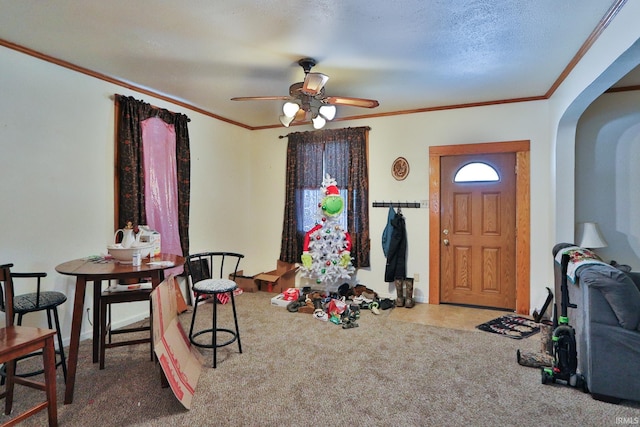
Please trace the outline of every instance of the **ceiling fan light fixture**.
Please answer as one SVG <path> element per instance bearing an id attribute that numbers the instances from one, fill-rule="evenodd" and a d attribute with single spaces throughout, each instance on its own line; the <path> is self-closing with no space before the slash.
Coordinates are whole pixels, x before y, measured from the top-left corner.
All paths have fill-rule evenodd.
<path id="1" fill-rule="evenodd" d="M 326 122 L 325 118 L 320 115 L 318 115 L 312 119 L 314 129 L 321 129 L 325 126 Z"/>
<path id="2" fill-rule="evenodd" d="M 279 118 L 281 123 L 286 127 L 290 127 L 289 126 L 294 119 L 295 118 L 295 114 L 294 116 L 281 115 Z"/>
<path id="3" fill-rule="evenodd" d="M 300 107 L 297 103 L 291 102 L 286 102 L 283 106 L 282 110 L 283 110 L 284 115 L 293 119 L 300 108 Z"/>
<path id="4" fill-rule="evenodd" d="M 321 114 L 326 120 L 330 121 L 334 119 L 336 114 L 336 107 L 332 105 L 322 105 L 319 109 L 319 114 Z"/>
<path id="5" fill-rule="evenodd" d="M 317 64 L 313 58 L 302 58 L 298 62 L 305 74 L 304 81 L 296 82 L 289 86 L 289 96 L 268 96 L 238 97 L 230 98 L 235 101 L 258 100 L 274 100 L 285 101 L 282 110 L 284 115 L 279 116 L 279 120 L 285 127 L 289 127 L 292 123 L 296 125 L 312 121 L 315 129 L 320 129 L 324 127 L 327 121 L 331 121 L 336 117 L 337 111 L 336 105 L 366 108 L 374 108 L 380 105 L 377 100 L 339 96 L 325 96 L 325 85 L 329 79 L 327 75 L 320 73 L 311 73 L 311 69 Z"/>

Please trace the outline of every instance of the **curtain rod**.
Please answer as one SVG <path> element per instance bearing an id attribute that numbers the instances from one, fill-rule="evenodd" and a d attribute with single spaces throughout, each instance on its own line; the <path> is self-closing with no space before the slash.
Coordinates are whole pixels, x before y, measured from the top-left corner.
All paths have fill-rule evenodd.
<path id="1" fill-rule="evenodd" d="M 160 107 L 150 104 L 146 101 L 140 100 L 142 102 L 149 104 L 151 108 L 159 110 L 163 110 L 167 112 L 168 113 L 175 115 L 181 114 L 187 117 L 187 122 L 191 122 L 191 119 L 186 115 L 182 113 L 178 113 L 170 111 L 165 108 Z M 116 96 L 124 97 L 128 97 L 128 96 L 117 94 L 115 94 L 108 97 L 112 100 L 116 100 Z M 135 99 L 137 98 L 131 97 Z"/>
<path id="2" fill-rule="evenodd" d="M 290 134 L 297 133 L 299 132 L 291 132 L 291 133 L 284 135 L 279 135 L 278 137 L 279 139 L 288 138 Z M 364 126 L 360 127 L 356 127 L 359 128 L 363 128 L 370 132 L 371 128 L 372 127 L 367 126 Z M 349 128 L 330 129 L 325 129 L 327 130 L 331 130 L 350 129 L 355 129 L 355 128 L 347 127 Z M 314 131 L 305 131 L 308 132 L 316 132 Z"/>

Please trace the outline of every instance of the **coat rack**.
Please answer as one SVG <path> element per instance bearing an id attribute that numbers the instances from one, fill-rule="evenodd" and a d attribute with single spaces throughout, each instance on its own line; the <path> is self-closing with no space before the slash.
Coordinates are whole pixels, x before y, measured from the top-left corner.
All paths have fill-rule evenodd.
<path id="1" fill-rule="evenodd" d="M 373 203 L 373 207 L 383 207 L 406 208 L 420 208 L 421 206 L 420 202 L 402 202 L 398 201 L 382 202 L 374 201 Z"/>

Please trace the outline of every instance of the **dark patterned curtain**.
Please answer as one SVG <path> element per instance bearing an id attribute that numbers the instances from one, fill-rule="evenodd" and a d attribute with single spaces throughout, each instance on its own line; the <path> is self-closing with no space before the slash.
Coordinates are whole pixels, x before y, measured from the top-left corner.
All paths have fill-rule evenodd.
<path id="1" fill-rule="evenodd" d="M 115 95 L 117 132 L 116 153 L 116 228 L 123 228 L 129 220 L 136 224 L 147 224 L 146 218 L 144 194 L 144 171 L 142 163 L 142 133 L 141 122 L 152 117 L 157 117 L 174 126 L 176 137 L 176 147 L 179 231 L 181 247 L 184 255 L 189 254 L 189 239 L 190 167 L 190 158 L 189 137 L 187 124 L 190 120 L 186 115 L 175 113 L 155 107 L 131 97 Z"/>
<path id="2" fill-rule="evenodd" d="M 370 267 L 370 243 L 368 209 L 368 168 L 367 163 L 368 127 L 342 129 L 292 133 L 288 135 L 285 206 L 280 261 L 292 263 L 299 262 L 302 251 L 304 236 L 307 230 L 302 229 L 304 215 L 303 190 L 318 190 L 323 180 L 323 167 L 336 179 L 338 186 L 348 191 L 347 228 L 352 240 L 351 256 L 353 265 L 357 268 Z"/>

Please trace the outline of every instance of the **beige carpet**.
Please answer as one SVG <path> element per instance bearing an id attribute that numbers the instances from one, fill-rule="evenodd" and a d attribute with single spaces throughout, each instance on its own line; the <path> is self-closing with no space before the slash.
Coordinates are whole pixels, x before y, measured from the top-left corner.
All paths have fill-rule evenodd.
<path id="1" fill-rule="evenodd" d="M 541 385 L 539 370 L 519 366 L 516 362 L 515 349 L 535 351 L 539 348 L 538 335 L 524 340 L 516 340 L 476 330 L 459 330 L 393 320 L 400 312 L 385 311 L 378 316 L 363 310 L 358 328 L 344 330 L 338 326 L 314 319 L 311 315 L 291 313 L 269 305 L 270 293 L 245 293 L 237 298 L 244 354 L 239 354 L 235 345 L 219 350 L 218 369 L 205 367 L 198 385 L 192 410 L 186 411 L 169 390 L 160 387 L 158 366 L 148 360 L 148 346 L 108 349 L 106 369 L 101 371 L 91 361 L 89 340 L 81 343 L 80 356 L 74 404 L 62 405 L 62 383 L 59 377 L 59 421 L 61 426 L 295 426 L 303 425 L 406 426 L 454 425 L 493 426 L 592 426 L 615 425 L 617 417 L 640 417 L 640 403 L 626 402 L 616 405 L 599 402 L 578 390 L 558 385 Z M 33 402 L 37 392 L 21 388 L 16 395 L 15 410 Z M 25 421 L 24 425 L 39 426 L 47 424 L 44 413 Z M 200 325 L 208 324 L 211 305 L 204 305 Z M 229 320 L 230 307 L 222 306 L 222 321 Z M 191 314 L 184 314 L 180 320 L 188 326 Z M 211 364 L 211 351 L 203 351 L 207 361 Z"/>

